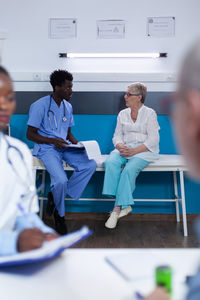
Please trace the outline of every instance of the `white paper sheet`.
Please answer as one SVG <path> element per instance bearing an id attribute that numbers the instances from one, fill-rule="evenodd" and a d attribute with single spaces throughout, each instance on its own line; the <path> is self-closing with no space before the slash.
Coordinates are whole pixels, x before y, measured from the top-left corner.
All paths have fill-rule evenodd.
<path id="1" fill-rule="evenodd" d="M 81 141 L 81 144 L 83 144 L 85 148 L 89 159 L 93 159 L 98 163 L 100 163 L 102 159 L 101 151 L 99 145 L 97 141 L 93 140 L 89 141 Z"/>
<path id="2" fill-rule="evenodd" d="M 114 255 L 106 257 L 106 261 L 128 281 L 137 280 L 154 276 L 155 268 L 157 266 L 162 265 L 166 263 L 167 265 L 167 259 L 163 261 L 163 257 L 160 257 L 157 255 L 152 251 L 148 252 L 144 252 L 144 256 L 143 254 L 141 262 L 141 251 L 136 252 L 135 250 L 134 253 L 128 253 L 125 255 L 122 254 Z"/>

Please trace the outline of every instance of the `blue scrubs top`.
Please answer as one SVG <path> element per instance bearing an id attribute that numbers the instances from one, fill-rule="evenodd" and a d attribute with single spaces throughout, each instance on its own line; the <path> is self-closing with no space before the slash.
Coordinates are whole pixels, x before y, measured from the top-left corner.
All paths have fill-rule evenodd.
<path id="1" fill-rule="evenodd" d="M 48 96 L 43 97 L 38 100 L 31 105 L 29 113 L 28 125 L 33 127 L 38 128 L 38 134 L 45 137 L 54 138 L 61 138 L 65 140 L 68 132 L 68 128 L 74 126 L 74 122 L 72 108 L 71 104 L 65 100 L 62 101 L 59 108 L 56 103 L 52 97 L 48 95 Z M 48 150 L 53 144 L 35 143 L 33 151 L 33 155 L 37 156 L 38 151 L 42 148 Z M 63 121 L 64 113 L 64 105 L 65 107 L 65 112 L 66 122 Z M 51 106 L 49 105 L 51 100 Z M 56 118 L 56 123 L 55 121 Z"/>

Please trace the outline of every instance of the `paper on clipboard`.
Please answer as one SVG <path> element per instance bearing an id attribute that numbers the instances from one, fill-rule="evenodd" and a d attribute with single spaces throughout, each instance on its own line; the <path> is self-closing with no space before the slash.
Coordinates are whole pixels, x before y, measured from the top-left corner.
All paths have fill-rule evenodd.
<path id="1" fill-rule="evenodd" d="M 77 148 L 82 150 L 85 149 L 88 157 L 89 159 L 93 159 L 98 163 L 96 164 L 100 164 L 106 159 L 104 158 L 103 160 L 100 148 L 98 142 L 95 140 L 90 140 L 88 141 L 81 141 L 76 144 L 74 144 L 66 145 L 66 148 L 77 149 Z"/>
<path id="2" fill-rule="evenodd" d="M 85 226 L 79 230 L 74 232 L 58 238 L 54 240 L 47 242 L 44 243 L 43 247 L 38 249 L 25 252 L 16 254 L 17 255 L 4 256 L 0 257 L 0 268 L 9 266 L 27 264 L 43 261 L 55 258 L 56 257 L 66 249 L 71 247 L 85 238 L 92 234 L 92 231 L 88 229 L 89 228 Z"/>
<path id="3" fill-rule="evenodd" d="M 154 275 L 154 271 L 156 266 L 161 265 L 166 262 L 167 264 L 167 259 L 163 261 L 163 257 L 161 257 L 156 254 L 152 251 L 147 252 L 149 253 L 144 252 L 144 253 L 141 261 L 141 256 L 142 250 L 137 250 L 139 251 L 136 251 L 124 254 L 118 254 L 110 256 L 108 256 L 104 259 L 126 280 L 129 281 L 142 279 L 146 278 L 151 277 Z"/>
<path id="4" fill-rule="evenodd" d="M 84 146 L 85 148 L 89 159 L 94 159 L 97 163 L 101 160 L 101 156 L 102 157 L 100 148 L 98 142 L 94 140 L 90 140 L 92 141 L 81 141 L 81 142 Z"/>

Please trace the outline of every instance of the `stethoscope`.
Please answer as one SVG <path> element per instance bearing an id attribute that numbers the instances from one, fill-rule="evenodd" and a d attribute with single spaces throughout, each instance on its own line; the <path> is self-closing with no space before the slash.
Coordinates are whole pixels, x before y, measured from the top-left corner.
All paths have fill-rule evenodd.
<path id="1" fill-rule="evenodd" d="M 47 113 L 48 118 L 51 130 L 57 130 L 58 128 L 58 126 L 56 118 L 54 111 L 51 110 L 52 97 L 50 94 L 50 98 L 49 107 Z M 62 121 L 65 122 L 67 121 L 66 114 L 66 110 L 64 102 L 62 100 L 64 114 L 63 115 Z M 50 117 L 50 112 L 53 116 L 55 125 L 55 129 L 53 128 Z"/>
<path id="2" fill-rule="evenodd" d="M 29 212 L 31 207 L 33 198 L 36 196 L 35 186 L 32 183 L 31 177 L 27 166 L 25 162 L 24 157 L 21 151 L 15 146 L 11 144 L 3 133 L 1 134 L 0 132 L 0 136 L 2 135 L 7 145 L 7 150 L 6 157 L 9 164 L 16 175 L 17 180 L 18 180 L 25 186 L 27 191 L 26 193 L 21 195 L 21 201 L 23 202 L 27 199 L 25 198 L 29 198 L 30 200 L 28 208 Z M 22 163 L 23 167 L 24 168 L 16 168 L 16 159 L 17 155 Z M 22 169 L 26 170 L 25 171 L 25 176 L 24 174 L 25 181 L 21 175 L 21 173 Z M 15 155 L 12 154 L 16 153 L 15 154 Z"/>

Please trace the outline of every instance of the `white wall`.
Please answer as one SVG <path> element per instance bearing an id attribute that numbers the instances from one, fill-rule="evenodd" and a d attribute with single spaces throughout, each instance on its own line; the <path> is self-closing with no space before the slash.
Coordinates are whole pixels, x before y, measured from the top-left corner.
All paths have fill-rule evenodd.
<path id="1" fill-rule="evenodd" d="M 200 7 L 200 0 L 194 0 L 114 0 L 75 0 L 71 1 L 67 0 L 36 0 L 32 1 L 22 0 L 0 0 L 0 30 L 8 30 L 8 38 L 4 46 L 3 57 L 3 64 L 20 80 L 26 80 L 27 72 L 31 73 L 36 72 L 42 72 L 42 80 L 46 78 L 44 72 L 50 72 L 55 69 L 60 68 L 66 68 L 72 72 L 90 72 L 111 73 L 110 80 L 113 73 L 162 73 L 170 75 L 177 71 L 177 66 L 184 51 L 188 46 L 200 33 L 200 19 L 199 15 Z M 95 51 L 104 52 L 168 52 L 168 57 L 155 60 L 151 59 L 135 59 L 99 60 L 95 59 L 91 60 L 77 60 L 69 61 L 58 57 L 58 52 L 91 52 Z M 146 18 L 150 16 L 176 16 L 176 33 L 175 37 L 165 38 L 148 38 L 146 35 Z M 100 19 L 121 19 L 126 21 L 126 38 L 123 40 L 102 40 L 96 38 L 96 20 Z M 77 39 L 49 39 L 48 32 L 49 18 L 63 18 L 75 18 L 78 20 L 77 35 Z"/>

